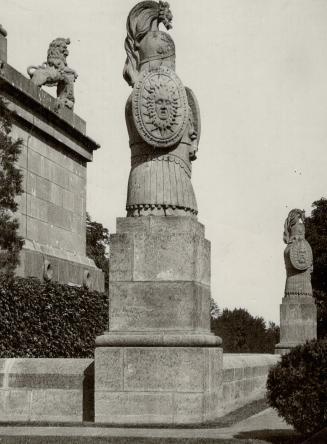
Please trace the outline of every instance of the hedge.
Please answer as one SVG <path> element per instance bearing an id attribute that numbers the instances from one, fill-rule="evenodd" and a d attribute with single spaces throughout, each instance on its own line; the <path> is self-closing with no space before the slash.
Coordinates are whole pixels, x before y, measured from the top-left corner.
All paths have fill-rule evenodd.
<path id="1" fill-rule="evenodd" d="M 283 356 L 277 366 L 270 369 L 267 381 L 268 399 L 269 404 L 277 410 L 279 415 L 283 417 L 287 423 L 291 425 L 300 432 L 306 434 L 312 434 L 327 426 L 327 339 L 318 341 L 314 340 L 303 345 L 295 348 L 289 353 Z"/>
<path id="2" fill-rule="evenodd" d="M 84 358 L 93 356 L 95 337 L 108 329 L 108 300 L 106 294 L 81 288 L 55 283 L 45 283 L 33 278 L 9 277 L 0 273 L 0 357 L 4 358 L 19 357 L 58 358 Z"/>

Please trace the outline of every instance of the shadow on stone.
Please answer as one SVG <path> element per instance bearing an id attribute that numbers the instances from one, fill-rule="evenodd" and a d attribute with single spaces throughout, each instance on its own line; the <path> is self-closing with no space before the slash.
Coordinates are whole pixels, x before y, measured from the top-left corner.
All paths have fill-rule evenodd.
<path id="1" fill-rule="evenodd" d="M 83 421 L 92 422 L 94 421 L 94 361 L 84 370 L 83 391 Z"/>
<path id="2" fill-rule="evenodd" d="M 241 439 L 246 439 L 262 441 L 262 442 L 274 444 L 303 444 L 305 438 L 301 435 L 296 432 L 291 430 L 277 429 L 273 430 L 266 429 L 262 430 L 247 431 L 241 432 L 234 436 L 234 438 Z"/>
<path id="3" fill-rule="evenodd" d="M 327 442 L 327 427 L 326 427 L 321 430 L 321 431 L 304 441 L 303 444 L 326 444 Z"/>

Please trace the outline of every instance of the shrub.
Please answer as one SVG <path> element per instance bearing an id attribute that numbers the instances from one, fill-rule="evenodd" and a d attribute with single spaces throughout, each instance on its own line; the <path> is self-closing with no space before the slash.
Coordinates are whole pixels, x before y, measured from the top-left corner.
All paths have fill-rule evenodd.
<path id="1" fill-rule="evenodd" d="M 93 356 L 95 337 L 105 331 L 108 327 L 108 300 L 105 294 L 77 287 L 73 287 L 56 283 L 44 283 L 34 278 L 27 278 L 9 277 L 5 275 L 0 275 L 0 357 L 22 357 L 55 358 L 63 357 L 82 358 Z"/>
<path id="2" fill-rule="evenodd" d="M 288 423 L 301 433 L 308 434 L 314 433 L 327 426 L 327 340 L 318 341 L 314 340 L 303 345 L 295 348 L 289 353 L 283 356 L 280 362 L 270 370 L 267 381 L 268 397 L 269 404 L 277 410 L 279 415 L 283 417 Z"/>

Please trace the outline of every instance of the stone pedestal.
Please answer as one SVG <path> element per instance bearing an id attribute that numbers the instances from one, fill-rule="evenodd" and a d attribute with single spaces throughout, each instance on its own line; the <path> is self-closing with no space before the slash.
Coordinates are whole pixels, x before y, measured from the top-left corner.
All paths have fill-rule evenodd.
<path id="1" fill-rule="evenodd" d="M 20 265 L 16 270 L 16 274 L 23 277 L 36 277 L 42 280 L 53 280 L 61 283 L 87 287 L 99 291 L 104 291 L 104 274 L 86 254 L 86 205 L 87 163 L 93 160 L 93 152 L 100 147 L 86 135 L 86 122 L 66 107 L 58 108 L 58 101 L 30 81 L 4 61 L 6 41 L 0 30 L 0 93 L 5 99 L 10 110 L 14 112 L 11 136 L 13 140 L 22 140 L 21 152 L 17 163 L 23 175 L 23 193 L 17 197 L 18 209 L 16 216 L 19 222 L 19 234 L 24 240 L 24 246 L 20 255 Z"/>
<path id="2" fill-rule="evenodd" d="M 275 346 L 275 353 L 279 354 L 283 354 L 287 353 L 296 346 L 304 343 L 308 340 L 311 340 L 317 338 L 317 310 L 313 298 L 309 296 L 289 296 L 283 298 L 282 303 L 280 306 L 280 343 Z"/>
<path id="3" fill-rule="evenodd" d="M 171 217 L 148 216 L 146 217 L 117 219 L 117 234 L 111 236 L 111 248 L 109 290 L 110 299 L 109 318 L 109 331 L 96 339 L 97 348 L 95 355 L 95 421 L 99 423 L 124 424 L 149 424 L 162 423 L 166 424 L 199 423 L 215 417 L 222 394 L 222 358 L 221 339 L 210 333 L 209 305 L 210 301 L 210 243 L 204 238 L 204 227 L 192 216 Z"/>

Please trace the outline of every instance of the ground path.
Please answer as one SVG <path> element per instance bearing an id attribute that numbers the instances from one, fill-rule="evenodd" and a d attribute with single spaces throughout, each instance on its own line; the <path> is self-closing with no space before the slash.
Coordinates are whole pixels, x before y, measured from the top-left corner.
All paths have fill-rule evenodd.
<path id="1" fill-rule="evenodd" d="M 286 424 L 270 407 L 264 410 L 238 422 L 226 427 L 215 427 L 211 426 L 198 428 L 135 428 L 83 426 L 24 426 L 14 425 L 0 426 L 0 444 L 10 444 L 17 443 L 21 444 L 48 443 L 79 443 L 83 444 L 90 443 L 101 443 L 127 444 L 131 443 L 148 444 L 181 443 L 181 444 L 247 443 L 299 444 L 304 441 L 293 432 L 291 427 Z"/>

